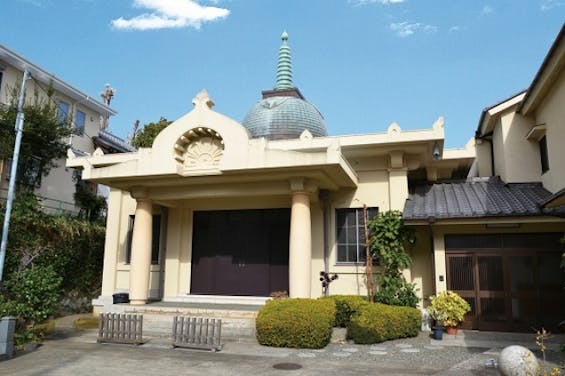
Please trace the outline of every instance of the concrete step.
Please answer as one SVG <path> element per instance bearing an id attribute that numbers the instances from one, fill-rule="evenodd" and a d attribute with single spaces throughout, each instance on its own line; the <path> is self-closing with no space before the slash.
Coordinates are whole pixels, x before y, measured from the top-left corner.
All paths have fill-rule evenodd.
<path id="1" fill-rule="evenodd" d="M 141 306 L 134 306 L 126 304 L 120 304 L 112 305 L 108 312 L 123 313 L 130 313 L 143 314 L 143 333 L 144 337 L 167 339 L 172 340 L 172 335 L 173 321 L 175 316 L 198 317 L 220 319 L 222 320 L 221 334 L 222 340 L 229 341 L 242 342 L 255 341 L 256 333 L 255 322 L 258 312 L 259 306 L 255 306 L 251 307 L 243 305 L 193 304 L 183 305 L 184 304 L 164 303 L 160 302 Z"/>

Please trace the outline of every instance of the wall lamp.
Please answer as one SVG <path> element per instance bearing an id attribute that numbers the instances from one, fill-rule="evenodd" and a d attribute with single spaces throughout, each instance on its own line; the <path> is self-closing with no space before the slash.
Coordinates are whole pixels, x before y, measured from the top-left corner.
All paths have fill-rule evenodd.
<path id="1" fill-rule="evenodd" d="M 440 148 L 437 142 L 435 142 L 433 147 L 432 156 L 434 160 L 439 160 L 441 156 L 440 149 Z"/>

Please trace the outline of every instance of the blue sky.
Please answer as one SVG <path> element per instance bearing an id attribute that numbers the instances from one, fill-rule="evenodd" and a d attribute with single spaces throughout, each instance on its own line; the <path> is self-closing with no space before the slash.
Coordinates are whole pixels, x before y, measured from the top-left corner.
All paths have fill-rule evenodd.
<path id="1" fill-rule="evenodd" d="M 215 110 L 240 121 L 261 95 L 261 90 L 271 89 L 275 83 L 276 61 L 282 31 L 287 30 L 292 51 L 294 84 L 324 115 L 329 135 L 383 132 L 391 122 L 397 122 L 403 130 L 429 128 L 438 116 L 445 116 L 447 147 L 462 147 L 473 134 L 483 108 L 528 87 L 565 19 L 565 0 L 436 0 L 33 0 L 3 0 L 0 15 L 0 42 L 30 60 L 90 95 L 97 96 L 108 82 L 117 90 L 111 106 L 120 113 L 110 121 L 110 131 L 125 138 L 137 118 L 144 124 L 161 118 L 176 119 L 192 109 L 191 98 L 204 87 L 216 103 Z"/>

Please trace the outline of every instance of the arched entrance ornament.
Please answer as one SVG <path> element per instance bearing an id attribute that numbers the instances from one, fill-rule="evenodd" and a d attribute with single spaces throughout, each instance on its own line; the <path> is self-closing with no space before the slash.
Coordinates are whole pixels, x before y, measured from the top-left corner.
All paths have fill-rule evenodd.
<path id="1" fill-rule="evenodd" d="M 218 167 L 222 158 L 224 150 L 224 141 L 220 134 L 211 128 L 199 127 L 190 130 L 183 134 L 177 141 L 174 146 L 175 152 L 175 159 L 182 164 L 185 170 L 198 169 L 209 169 Z"/>

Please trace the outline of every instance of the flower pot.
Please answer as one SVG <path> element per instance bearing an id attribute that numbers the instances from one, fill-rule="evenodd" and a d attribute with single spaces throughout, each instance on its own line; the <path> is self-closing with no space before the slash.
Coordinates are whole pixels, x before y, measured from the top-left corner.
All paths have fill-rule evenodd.
<path id="1" fill-rule="evenodd" d="M 456 335 L 457 333 L 457 327 L 455 326 L 446 326 L 446 333 L 452 335 Z"/>
<path id="2" fill-rule="evenodd" d="M 443 327 L 439 326 L 436 326 L 432 327 L 432 338 L 438 340 L 442 340 L 443 338 Z"/>

